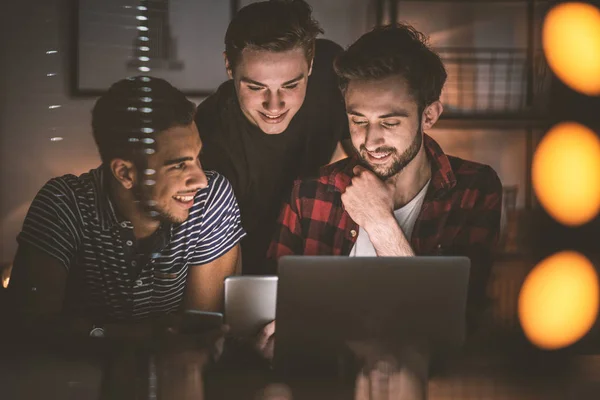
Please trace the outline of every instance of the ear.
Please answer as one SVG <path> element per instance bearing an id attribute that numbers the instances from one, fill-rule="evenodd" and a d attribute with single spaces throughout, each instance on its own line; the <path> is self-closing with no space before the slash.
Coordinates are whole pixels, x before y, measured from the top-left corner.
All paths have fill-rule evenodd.
<path id="1" fill-rule="evenodd" d="M 231 68 L 230 63 L 226 54 L 226 52 L 223 52 L 223 54 L 225 65 L 226 71 L 229 79 L 233 79 L 233 73 Z"/>
<path id="2" fill-rule="evenodd" d="M 421 127 L 423 131 L 427 130 L 433 127 L 436 122 L 437 122 L 443 111 L 443 107 L 441 101 L 435 101 L 428 106 L 427 106 L 423 112 L 422 117 L 422 125 Z"/>
<path id="3" fill-rule="evenodd" d="M 127 190 L 133 188 L 137 178 L 137 171 L 134 164 L 130 161 L 117 158 L 110 161 L 110 169 L 113 175 L 119 184 L 123 186 Z"/>
<path id="4" fill-rule="evenodd" d="M 313 57 L 310 62 L 309 67 L 308 75 L 310 76 L 311 75 L 314 61 L 314 57 Z"/>

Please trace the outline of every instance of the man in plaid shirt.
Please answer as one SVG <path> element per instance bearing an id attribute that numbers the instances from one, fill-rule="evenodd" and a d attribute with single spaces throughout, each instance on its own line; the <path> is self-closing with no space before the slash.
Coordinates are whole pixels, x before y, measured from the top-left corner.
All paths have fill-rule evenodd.
<path id="1" fill-rule="evenodd" d="M 345 100 L 354 153 L 351 157 L 322 168 L 317 178 L 295 182 L 290 198 L 281 211 L 278 230 L 269 250 L 269 258 L 275 261 L 285 255 L 405 256 L 426 255 L 464 255 L 471 259 L 468 317 L 469 322 L 485 305 L 485 292 L 500 224 L 502 185 L 495 171 L 489 166 L 446 155 L 435 141 L 423 132 L 433 127 L 444 109 L 439 99 L 446 77 L 446 71 L 438 55 L 428 47 L 424 35 L 408 25 L 379 27 L 364 35 L 337 58 L 335 66 Z M 265 328 L 264 344 L 268 344 L 267 335 L 275 330 L 272 323 Z"/>

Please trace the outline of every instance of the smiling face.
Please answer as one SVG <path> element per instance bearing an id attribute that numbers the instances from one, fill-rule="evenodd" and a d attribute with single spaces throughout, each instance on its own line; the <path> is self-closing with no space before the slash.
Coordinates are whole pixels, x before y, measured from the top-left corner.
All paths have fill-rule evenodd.
<path id="1" fill-rule="evenodd" d="M 382 179 L 390 178 L 404 169 L 417 155 L 422 147 L 423 136 L 420 116 L 417 103 L 410 93 L 408 85 L 404 78 L 398 75 L 376 80 L 353 80 L 349 82 L 345 94 L 345 101 L 349 122 L 352 142 L 364 165 L 375 173 Z"/>
<path id="2" fill-rule="evenodd" d="M 304 101 L 311 68 L 306 58 L 304 50 L 300 47 L 281 52 L 262 50 L 243 49 L 240 60 L 234 71 L 228 68 L 228 74 L 234 81 L 237 95 L 242 112 L 251 123 L 257 126 L 266 134 L 278 134 L 284 132 L 291 120 L 301 107 Z"/>
<path id="3" fill-rule="evenodd" d="M 155 135 L 157 152 L 147 157 L 147 169 L 139 173 L 133 189 L 136 199 L 143 208 L 147 212 L 155 219 L 172 223 L 182 223 L 189 217 L 189 209 L 194 205 L 194 197 L 200 189 L 207 187 L 208 182 L 199 158 L 202 145 L 196 125 L 193 121 L 189 126 L 174 127 Z"/>

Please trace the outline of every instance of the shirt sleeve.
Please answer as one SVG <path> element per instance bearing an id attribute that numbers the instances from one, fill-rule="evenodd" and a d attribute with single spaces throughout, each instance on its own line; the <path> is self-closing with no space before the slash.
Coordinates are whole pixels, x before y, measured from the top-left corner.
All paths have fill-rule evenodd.
<path id="1" fill-rule="evenodd" d="M 209 193 L 205 205 L 205 209 L 201 224 L 200 238 L 190 260 L 191 265 L 200 265 L 208 263 L 218 258 L 226 253 L 238 243 L 246 234 L 241 224 L 241 220 L 239 208 L 234 193 L 230 184 L 224 176 L 214 173 L 213 177 L 209 182 Z"/>
<path id="2" fill-rule="evenodd" d="M 25 219 L 22 230 L 17 238 L 19 245 L 31 245 L 61 262 L 67 271 L 74 260 L 80 241 L 80 226 L 75 195 L 65 182 L 58 177 L 47 182 L 40 190 L 31 204 Z"/>
<path id="3" fill-rule="evenodd" d="M 301 181 L 296 181 L 291 192 L 290 198 L 284 203 L 277 221 L 274 236 L 268 251 L 267 258 L 269 262 L 276 262 L 281 257 L 287 255 L 294 255 L 303 254 L 304 242 L 304 238 L 302 234 L 301 223 L 301 217 L 300 200 L 299 196 Z"/>
<path id="4" fill-rule="evenodd" d="M 472 210 L 469 210 L 469 215 L 463 229 L 458 232 L 451 255 L 460 255 L 467 256 L 471 261 L 467 310 L 467 323 L 469 332 L 473 332 L 481 322 L 483 316 L 490 303 L 487 294 L 487 288 L 490 278 L 494 255 L 499 237 L 502 197 L 502 184 L 495 171 L 488 166 L 481 175 L 477 188 L 479 194 Z"/>

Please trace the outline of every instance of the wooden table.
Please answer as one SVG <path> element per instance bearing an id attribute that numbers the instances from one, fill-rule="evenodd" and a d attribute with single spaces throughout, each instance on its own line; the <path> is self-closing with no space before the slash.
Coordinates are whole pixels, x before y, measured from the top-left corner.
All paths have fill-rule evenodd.
<path id="1" fill-rule="evenodd" d="M 597 399 L 600 388 L 600 355 L 578 355 L 566 352 L 539 352 L 521 338 L 509 338 L 491 335 L 465 348 L 461 354 L 444 362 L 429 382 L 429 400 L 461 399 L 524 400 L 536 399 L 577 400 Z M 21 345 L 4 343 L 3 353 L 0 359 L 0 396 L 1 400 L 54 399 L 95 400 L 100 398 L 105 369 L 112 355 L 103 348 L 78 349 L 67 346 L 60 348 L 46 348 L 40 344 L 25 347 Z M 267 384 L 282 382 L 266 365 L 248 357 L 239 359 L 231 358 L 206 370 L 204 374 L 205 399 L 255 399 L 257 395 Z M 292 387 L 294 400 L 311 399 L 353 399 L 353 377 L 342 380 L 325 380 L 314 377 L 310 379 L 293 379 L 284 381 Z M 144 382 L 148 378 L 138 371 L 132 371 L 124 378 Z"/>

